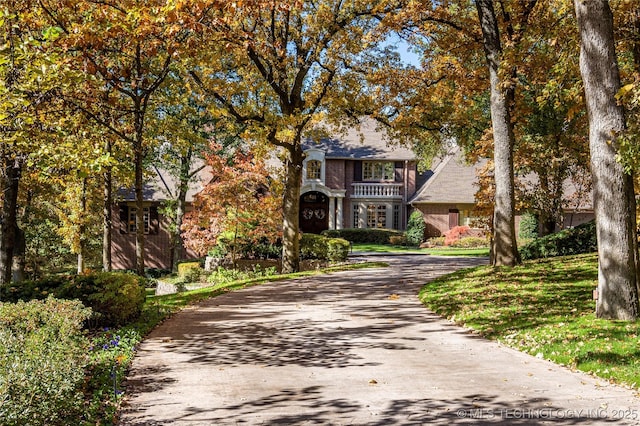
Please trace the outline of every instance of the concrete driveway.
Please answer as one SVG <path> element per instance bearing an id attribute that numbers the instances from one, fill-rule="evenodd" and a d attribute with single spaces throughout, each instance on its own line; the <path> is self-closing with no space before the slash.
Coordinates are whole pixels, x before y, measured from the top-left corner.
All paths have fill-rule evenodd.
<path id="1" fill-rule="evenodd" d="M 305 279 L 268 284 L 226 294 L 179 313 L 156 329 L 143 343 L 135 359 L 126 386 L 126 399 L 121 415 L 121 425 L 328 425 L 499 424 L 520 425 L 543 424 L 640 424 L 640 401 L 633 392 L 484 340 L 426 310 L 416 296 L 423 282 L 460 268 L 486 263 L 486 259 L 452 258 L 418 255 L 401 255 L 375 258 L 389 262 L 391 267 L 334 273 Z"/>

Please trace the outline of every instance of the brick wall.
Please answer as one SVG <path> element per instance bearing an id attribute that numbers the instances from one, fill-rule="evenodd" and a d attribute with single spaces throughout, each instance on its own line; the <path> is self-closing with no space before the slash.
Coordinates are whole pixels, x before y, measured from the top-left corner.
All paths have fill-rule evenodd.
<path id="1" fill-rule="evenodd" d="M 345 160 L 333 160 L 327 159 L 325 163 L 325 185 L 332 189 L 344 189 L 345 181 Z"/>

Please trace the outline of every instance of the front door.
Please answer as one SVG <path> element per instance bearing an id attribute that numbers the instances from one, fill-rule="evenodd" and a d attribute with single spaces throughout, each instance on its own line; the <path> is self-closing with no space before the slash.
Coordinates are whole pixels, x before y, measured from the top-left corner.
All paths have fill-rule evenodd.
<path id="1" fill-rule="evenodd" d="M 327 196 L 319 192 L 315 191 L 306 193 L 301 196 L 300 205 L 300 213 L 299 218 L 300 224 L 300 228 L 302 232 L 319 234 L 321 232 L 328 229 L 329 217 L 329 200 Z"/>

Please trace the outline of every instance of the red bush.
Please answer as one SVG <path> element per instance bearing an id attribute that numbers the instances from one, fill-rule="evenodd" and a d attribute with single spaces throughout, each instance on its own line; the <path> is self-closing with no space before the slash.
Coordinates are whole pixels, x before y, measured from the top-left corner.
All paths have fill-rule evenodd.
<path id="1" fill-rule="evenodd" d="M 462 237 L 470 234 L 470 230 L 469 226 L 457 226 L 444 233 L 445 239 L 445 243 L 444 241 L 445 246 L 448 246 L 459 240 Z"/>

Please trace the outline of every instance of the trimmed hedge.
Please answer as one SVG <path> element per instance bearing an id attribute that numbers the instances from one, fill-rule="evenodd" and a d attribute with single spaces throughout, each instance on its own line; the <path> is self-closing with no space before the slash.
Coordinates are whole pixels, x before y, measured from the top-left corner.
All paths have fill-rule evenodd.
<path id="1" fill-rule="evenodd" d="M 597 251 L 597 242 L 595 220 L 572 228 L 563 230 L 557 233 L 552 234 L 539 238 L 520 248 L 519 250 L 523 260 L 587 253 Z"/>
<path id="2" fill-rule="evenodd" d="M 50 297 L 43 301 L 38 300 L 15 303 L 0 303 L 0 422 L 4 425 L 60 425 L 77 424 L 83 410 L 83 388 L 85 381 L 84 368 L 88 361 L 89 340 L 83 335 L 82 326 L 91 313 L 79 301 L 59 300 Z"/>
<path id="3" fill-rule="evenodd" d="M 403 232 L 394 230 L 386 229 L 362 228 L 345 228 L 347 229 L 333 230 L 326 230 L 322 232 L 322 235 L 333 238 L 341 238 L 352 243 L 390 244 L 390 237 L 395 236 L 404 236 Z"/>
<path id="4" fill-rule="evenodd" d="M 94 274 L 82 275 L 54 276 L 36 281 L 25 281 L 8 288 L 7 296 L 8 301 L 16 302 L 20 300 L 24 301 L 44 299 L 50 295 L 58 299 L 79 300 L 86 306 L 92 308 L 91 324 L 96 327 L 122 325 L 134 320 L 140 315 L 146 296 L 144 284 L 146 280 L 135 275 L 126 273 L 99 272 Z"/>
<path id="5" fill-rule="evenodd" d="M 317 259 L 333 261 L 343 261 L 347 259 L 348 253 L 350 248 L 350 244 L 347 240 L 340 238 L 330 238 L 323 235 L 311 234 L 303 234 L 300 241 L 300 255 L 302 259 Z"/>

